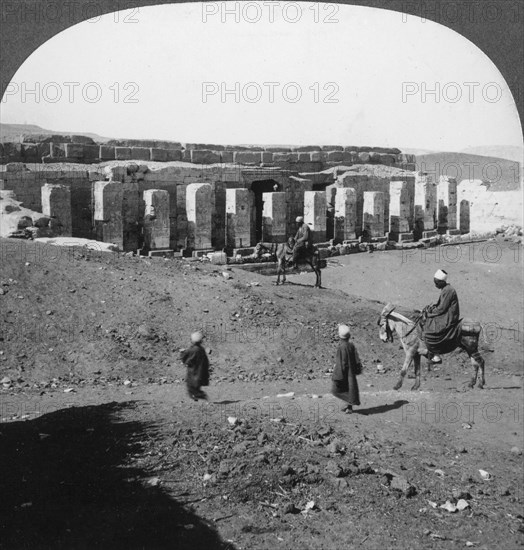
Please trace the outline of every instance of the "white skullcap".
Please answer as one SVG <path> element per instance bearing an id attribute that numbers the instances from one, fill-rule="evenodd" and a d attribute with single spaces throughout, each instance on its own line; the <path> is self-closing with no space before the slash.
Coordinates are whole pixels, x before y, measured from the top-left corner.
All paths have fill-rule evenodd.
<path id="1" fill-rule="evenodd" d="M 298 216 L 296 219 L 297 224 L 299 222 L 304 222 L 304 218 L 302 216 Z"/>
<path id="2" fill-rule="evenodd" d="M 445 281 L 447 280 L 447 272 L 443 271 L 445 270 L 439 270 L 435 273 L 434 278 L 438 280 Z"/>
<path id="3" fill-rule="evenodd" d="M 350 334 L 350 330 L 348 326 L 344 325 L 339 325 L 338 330 L 339 337 L 344 339 L 349 338 Z"/>
<path id="4" fill-rule="evenodd" d="M 191 334 L 191 342 L 194 343 L 199 343 L 203 340 L 203 336 L 201 332 L 195 332 Z"/>

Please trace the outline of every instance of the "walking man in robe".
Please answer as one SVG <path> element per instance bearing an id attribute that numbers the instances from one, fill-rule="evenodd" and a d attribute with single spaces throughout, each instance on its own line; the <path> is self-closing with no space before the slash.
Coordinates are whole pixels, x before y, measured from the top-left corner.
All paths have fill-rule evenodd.
<path id="1" fill-rule="evenodd" d="M 439 269 L 434 276 L 434 285 L 442 291 L 436 304 L 430 305 L 423 309 L 423 314 L 425 318 L 424 327 L 424 339 L 433 363 L 440 363 L 441 359 L 438 354 L 446 353 L 455 348 L 454 343 L 460 332 L 460 311 L 458 297 L 454 288 L 447 283 L 448 275 L 446 271 Z"/>
<path id="2" fill-rule="evenodd" d="M 343 401 L 348 404 L 341 410 L 347 414 L 353 413 L 353 406 L 360 406 L 358 382 L 356 376 L 361 373 L 362 369 L 361 362 L 354 344 L 349 341 L 350 335 L 349 327 L 345 325 L 340 325 L 338 331 L 340 341 L 336 356 L 336 364 L 332 376 L 332 394 Z"/>
<path id="3" fill-rule="evenodd" d="M 209 361 L 206 353 L 202 345 L 203 337 L 202 332 L 193 332 L 191 336 L 192 345 L 186 350 L 181 353 L 181 360 L 187 366 L 186 384 L 188 393 L 191 398 L 196 401 L 199 399 L 207 399 L 206 393 L 201 390 L 201 386 L 209 386 Z"/>
<path id="4" fill-rule="evenodd" d="M 295 238 L 295 242 L 293 250 L 293 269 L 298 269 L 298 260 L 299 256 L 305 252 L 310 245 L 311 237 L 311 231 L 309 225 L 304 223 L 304 219 L 301 215 L 295 219 L 298 225 L 298 229 Z"/>

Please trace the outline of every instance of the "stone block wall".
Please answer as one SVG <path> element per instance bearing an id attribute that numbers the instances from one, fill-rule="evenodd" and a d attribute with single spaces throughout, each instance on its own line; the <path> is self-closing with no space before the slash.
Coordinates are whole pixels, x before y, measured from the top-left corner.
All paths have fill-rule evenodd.
<path id="1" fill-rule="evenodd" d="M 36 211 L 42 212 L 42 197 L 41 188 L 45 183 L 65 185 L 70 188 L 72 211 L 72 231 L 75 236 L 86 238 L 94 238 L 92 227 L 91 204 L 92 199 L 91 192 L 91 182 L 89 178 L 89 173 L 85 170 L 30 171 L 25 169 L 13 171 L 6 171 L 0 172 L 0 188 L 14 191 L 19 201 L 27 208 Z"/>
<path id="2" fill-rule="evenodd" d="M 102 143 L 95 143 L 92 138 L 76 135 L 23 135 L 20 142 L 9 142 L 0 144 L 0 164 L 15 162 L 35 163 L 52 162 L 97 163 L 111 160 L 168 162 L 181 161 L 203 165 L 219 163 L 234 163 L 248 165 L 271 165 L 300 172 L 313 171 L 320 171 L 329 166 L 344 164 L 348 165 L 367 163 L 394 166 L 408 165 L 415 162 L 414 156 L 400 153 L 400 149 L 362 146 L 323 145 L 315 146 L 275 147 L 243 146 L 171 142 L 158 140 L 112 140 Z"/>

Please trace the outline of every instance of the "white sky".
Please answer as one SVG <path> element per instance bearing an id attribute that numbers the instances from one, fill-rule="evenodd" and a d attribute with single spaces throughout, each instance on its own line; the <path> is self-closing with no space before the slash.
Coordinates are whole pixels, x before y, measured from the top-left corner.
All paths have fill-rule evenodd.
<path id="1" fill-rule="evenodd" d="M 55 131 L 94 132 L 108 137 L 151 138 L 219 144 L 326 144 L 392 146 L 449 151 L 484 145 L 522 145 L 522 132 L 515 103 L 503 78 L 493 63 L 472 43 L 444 26 L 395 12 L 364 7 L 295 3 L 303 11 L 297 12 L 290 3 L 273 2 L 275 21 L 271 22 L 268 4 L 251 2 L 249 11 L 240 3 L 228 2 L 228 9 L 239 8 L 240 22 L 231 14 L 222 22 L 223 2 L 155 6 L 107 15 L 69 28 L 40 47 L 19 69 L 1 105 L 1 122 L 36 124 Z M 296 82 L 303 96 L 295 104 L 282 97 L 285 84 Z M 233 89 L 238 81 L 241 92 L 237 103 L 233 93 L 221 100 L 220 89 Z M 243 87 L 249 82 L 258 84 L 261 100 L 251 103 L 243 99 L 242 90 L 254 99 L 257 86 Z M 209 90 L 218 92 L 203 101 L 202 88 L 207 81 Z M 423 93 L 422 88 L 435 89 L 436 82 L 441 87 L 438 96 Z M 274 102 L 270 103 L 270 87 L 263 83 L 274 82 Z M 323 102 L 332 91 L 337 103 Z M 203 23 L 203 6 L 210 11 L 207 21 Z M 288 87 L 289 99 L 293 98 L 297 87 Z M 99 92 L 100 100 L 89 102 L 83 96 L 83 90 L 92 101 Z M 248 23 L 241 13 L 254 20 L 259 16 L 259 22 Z M 317 102 L 312 87 L 319 86 Z M 27 92 L 39 85 L 37 95 Z M 53 103 L 58 90 L 62 97 Z M 462 97 L 453 103 L 458 90 Z M 339 20 L 328 24 L 325 19 Z"/>

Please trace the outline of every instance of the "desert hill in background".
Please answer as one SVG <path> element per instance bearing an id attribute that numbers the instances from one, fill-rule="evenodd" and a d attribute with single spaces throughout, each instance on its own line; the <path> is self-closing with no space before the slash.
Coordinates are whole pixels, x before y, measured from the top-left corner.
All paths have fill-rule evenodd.
<path id="1" fill-rule="evenodd" d="M 483 156 L 470 154 L 450 152 L 442 152 L 416 156 L 416 169 L 426 172 L 434 173 L 438 176 L 445 175 L 456 178 L 459 183 L 465 179 L 489 181 L 491 191 L 508 191 L 521 189 L 522 177 L 522 164 L 514 161 L 492 156 Z"/>

